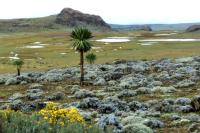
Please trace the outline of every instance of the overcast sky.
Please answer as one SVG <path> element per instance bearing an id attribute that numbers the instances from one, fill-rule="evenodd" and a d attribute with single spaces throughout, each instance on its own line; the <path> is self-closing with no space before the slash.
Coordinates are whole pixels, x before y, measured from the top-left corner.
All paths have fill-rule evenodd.
<path id="1" fill-rule="evenodd" d="M 119 24 L 133 24 L 156 23 L 175 23 L 196 22 L 200 22 L 200 0 L 0 0 L 0 19 L 17 18 L 22 18 L 39 17 L 46 16 L 59 13 L 64 7 L 69 7 L 83 12 L 88 13 L 99 15 L 108 23 Z"/>

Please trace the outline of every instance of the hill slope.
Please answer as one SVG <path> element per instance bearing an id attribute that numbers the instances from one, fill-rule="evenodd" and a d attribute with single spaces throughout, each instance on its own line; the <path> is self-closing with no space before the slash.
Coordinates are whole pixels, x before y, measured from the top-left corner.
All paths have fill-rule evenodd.
<path id="1" fill-rule="evenodd" d="M 81 26 L 81 25 L 91 29 L 95 29 L 104 30 L 110 29 L 110 26 L 104 22 L 104 20 L 99 16 L 87 14 L 68 8 L 64 8 L 58 15 L 53 15 L 45 17 L 37 18 L 16 19 L 0 19 L 0 32 L 19 32 L 17 31 L 24 32 L 29 32 L 41 30 L 64 30 L 73 28 L 75 26 Z"/>

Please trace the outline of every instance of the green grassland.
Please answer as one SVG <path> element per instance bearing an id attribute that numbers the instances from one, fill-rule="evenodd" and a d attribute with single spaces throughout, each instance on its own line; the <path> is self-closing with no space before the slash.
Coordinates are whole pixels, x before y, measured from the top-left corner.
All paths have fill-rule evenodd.
<path id="1" fill-rule="evenodd" d="M 99 49 L 94 49 L 90 51 L 94 52 L 97 56 L 96 64 L 102 63 L 111 62 L 117 59 L 124 59 L 129 60 L 144 59 L 148 60 L 164 58 L 173 58 L 189 56 L 198 55 L 200 54 L 200 42 L 159 42 L 155 45 L 145 46 L 140 45 L 138 41 L 141 39 L 178 38 L 191 38 L 200 39 L 200 36 L 198 32 L 190 33 L 179 32 L 175 35 L 156 37 L 155 34 L 164 33 L 171 33 L 174 31 L 158 31 L 154 32 L 136 31 L 109 31 L 105 32 L 94 32 L 93 34 L 94 38 L 91 39 L 91 43 L 92 43 L 94 47 L 102 47 Z M 64 68 L 72 66 L 78 66 L 79 62 L 79 54 L 75 52 L 72 48 L 72 44 L 70 36 L 70 31 L 65 32 L 61 31 L 45 31 L 41 32 L 36 32 L 32 33 L 28 32 L 10 33 L 0 33 L 0 57 L 9 57 L 11 52 L 18 53 L 20 58 L 24 59 L 25 63 L 22 71 L 38 71 L 47 70 L 53 68 Z M 108 37 L 112 37 L 114 36 L 131 37 L 131 41 L 123 43 L 112 43 L 106 44 L 101 42 L 97 42 L 94 40 Z M 4 58 L 6 59 L 0 58 L 0 73 L 11 73 L 15 72 L 15 67 L 11 65 L 10 59 Z M 39 49 L 34 49 L 22 48 L 28 45 L 33 45 L 34 42 L 40 42 L 43 44 L 49 44 L 43 48 Z M 60 54 L 62 53 L 67 53 L 64 55 Z"/>

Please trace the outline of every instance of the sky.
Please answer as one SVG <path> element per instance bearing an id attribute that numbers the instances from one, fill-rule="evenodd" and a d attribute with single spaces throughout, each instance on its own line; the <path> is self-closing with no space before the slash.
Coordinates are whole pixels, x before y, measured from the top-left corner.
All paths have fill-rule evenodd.
<path id="1" fill-rule="evenodd" d="M 41 17 L 59 13 L 63 8 L 68 7 L 81 11 L 85 13 L 100 15 L 107 23 L 114 24 L 141 24 L 162 23 L 167 23 L 165 24 L 174 23 L 181 23 L 196 22 L 200 22 L 200 10 L 199 6 L 200 4 L 200 0 L 0 0 L 0 19 L 23 18 Z"/>

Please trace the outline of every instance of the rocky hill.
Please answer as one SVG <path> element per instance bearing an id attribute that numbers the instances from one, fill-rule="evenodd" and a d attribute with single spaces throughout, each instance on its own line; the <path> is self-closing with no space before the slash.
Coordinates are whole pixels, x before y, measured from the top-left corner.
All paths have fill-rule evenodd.
<path id="1" fill-rule="evenodd" d="M 79 11 L 71 9 L 72 8 L 66 8 L 62 10 L 60 14 L 57 15 L 56 19 L 56 23 L 58 24 L 71 26 L 88 25 L 92 25 L 99 26 L 107 28 L 110 28 L 110 26 L 104 22 L 104 20 L 99 16 L 95 15 L 85 14 Z"/>
<path id="2" fill-rule="evenodd" d="M 110 28 L 110 26 L 99 16 L 81 13 L 80 11 L 74 10 L 70 8 L 65 8 L 57 15 L 53 15 L 45 17 L 37 18 L 16 19 L 1 19 L 0 22 L 0 32 L 15 32 L 20 31 L 25 32 L 29 32 L 41 30 L 64 30 L 73 28 L 75 26 L 85 26 L 90 29 L 105 30 L 109 30 Z"/>
<path id="3" fill-rule="evenodd" d="M 193 25 L 189 27 L 186 29 L 186 32 L 191 32 L 200 31 L 200 25 Z"/>

